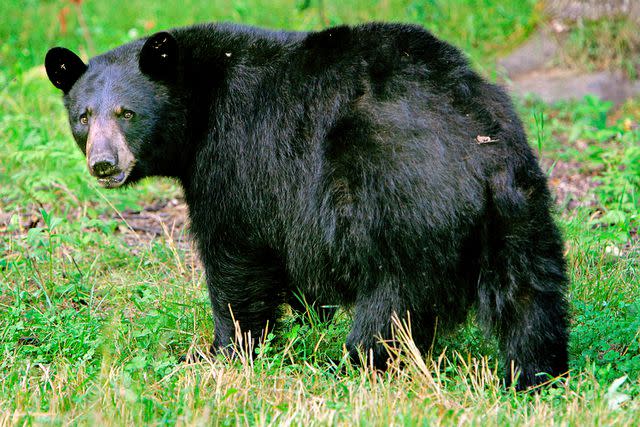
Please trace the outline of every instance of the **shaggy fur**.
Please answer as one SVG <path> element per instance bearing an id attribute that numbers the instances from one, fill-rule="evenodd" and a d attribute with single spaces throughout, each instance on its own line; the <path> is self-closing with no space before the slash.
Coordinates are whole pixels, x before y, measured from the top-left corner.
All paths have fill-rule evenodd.
<path id="1" fill-rule="evenodd" d="M 515 366 L 520 375 L 517 387 L 524 388 L 547 380 L 538 373 L 559 375 L 567 371 L 567 309 L 564 297 L 567 283 L 561 238 L 551 216 L 548 187 L 507 94 L 475 74 L 459 51 L 416 25 L 376 24 L 337 27 L 314 33 L 273 32 L 249 27 L 218 24 L 176 29 L 125 45 L 92 59 L 84 69 L 68 51 L 60 49 L 47 57 L 47 71 L 63 92 L 74 136 L 83 150 L 87 134 L 76 118 L 89 108 L 96 115 L 119 104 L 136 112 L 136 118 L 120 127 L 137 161 L 126 183 L 151 175 L 175 176 L 182 184 L 190 212 L 191 226 L 204 265 L 215 322 L 214 348 L 226 347 L 235 340 L 232 314 L 243 330 L 259 337 L 267 324 L 273 325 L 279 305 L 294 302 L 296 292 L 318 305 L 339 305 L 353 307 L 353 325 L 346 344 L 351 353 L 371 349 L 376 366 L 384 367 L 387 356 L 377 338 L 390 338 L 392 313 L 410 315 L 415 342 L 424 349 L 431 343 L 436 320 L 439 328 L 457 325 L 474 306 L 481 324 L 498 335 L 506 365 Z M 66 59 L 73 65 L 68 75 L 54 68 Z M 507 369 L 507 381 L 515 373 Z"/>

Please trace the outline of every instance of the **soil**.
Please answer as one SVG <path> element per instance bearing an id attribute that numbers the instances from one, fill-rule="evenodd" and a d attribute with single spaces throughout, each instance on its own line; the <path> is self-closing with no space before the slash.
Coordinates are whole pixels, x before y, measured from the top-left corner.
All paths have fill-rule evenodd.
<path id="1" fill-rule="evenodd" d="M 564 211 L 571 211 L 577 208 L 586 206 L 596 208 L 598 203 L 593 191 L 598 184 L 597 179 L 597 171 L 584 171 L 581 163 L 573 161 L 569 162 L 561 161 L 553 161 L 549 159 L 543 159 L 542 164 L 543 170 L 552 171 L 549 175 L 549 183 L 557 205 Z"/>

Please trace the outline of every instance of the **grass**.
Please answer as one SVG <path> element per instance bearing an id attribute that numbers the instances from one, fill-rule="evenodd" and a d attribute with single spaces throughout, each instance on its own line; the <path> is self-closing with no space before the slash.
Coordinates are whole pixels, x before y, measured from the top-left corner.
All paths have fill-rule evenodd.
<path id="1" fill-rule="evenodd" d="M 334 322 L 325 325 L 314 316 L 284 316 L 278 336 L 269 336 L 256 360 L 210 360 L 193 364 L 176 363 L 181 355 L 205 350 L 214 332 L 201 270 L 180 227 L 172 228 L 171 208 L 153 212 L 149 207 L 181 196 L 179 189 L 169 180 L 148 180 L 138 187 L 121 191 L 105 191 L 95 186 L 70 135 L 59 95 L 47 80 L 40 65 L 47 48 L 60 44 L 84 53 L 99 52 L 153 30 L 205 20 L 226 20 L 293 29 L 320 28 L 325 20 L 335 23 L 380 19 L 418 22 L 465 49 L 484 74 L 491 75 L 493 58 L 511 49 L 535 27 L 538 11 L 533 1 L 507 2 L 458 0 L 449 2 L 387 1 L 300 2 L 255 0 L 156 2 L 130 0 L 106 2 L 84 1 L 81 6 L 89 37 L 78 22 L 78 10 L 71 1 L 5 1 L 0 33 L 0 138 L 3 142 L 0 175 L 0 424 L 214 424 L 218 425 L 311 424 L 405 425 L 446 424 L 518 425 L 561 424 L 633 424 L 640 413 L 640 284 L 638 235 L 640 184 L 640 103 L 632 100 L 620 109 L 592 98 L 549 106 L 527 99 L 518 104 L 532 142 L 559 193 L 563 182 L 576 178 L 599 184 L 587 190 L 587 204 L 566 197 L 558 207 L 557 218 L 565 235 L 571 279 L 570 298 L 573 316 L 570 348 L 572 375 L 567 383 L 537 394 L 516 394 L 500 387 L 495 344 L 485 339 L 471 321 L 454 334 L 438 338 L 431 357 L 418 357 L 407 342 L 396 363 L 384 375 L 348 364 L 343 358 L 342 344 L 349 326 L 349 314 L 342 311 Z M 132 232 L 140 210 L 159 233 Z M 576 166 L 557 183 L 556 175 L 566 163 Z M 60 17 L 67 6 L 65 34 L 61 31 Z"/>
<path id="2" fill-rule="evenodd" d="M 640 34 L 637 30 L 639 21 L 620 16 L 591 21 L 577 22 L 571 26 L 568 32 L 567 42 L 563 51 L 559 62 L 563 65 L 573 68 L 591 71 L 606 69 L 623 71 L 630 79 L 637 79 L 640 71 Z"/>

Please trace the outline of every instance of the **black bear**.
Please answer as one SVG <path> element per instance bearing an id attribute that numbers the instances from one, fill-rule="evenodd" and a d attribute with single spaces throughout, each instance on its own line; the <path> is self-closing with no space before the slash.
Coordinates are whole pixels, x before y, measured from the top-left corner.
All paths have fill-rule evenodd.
<path id="1" fill-rule="evenodd" d="M 475 306 L 480 322 L 498 336 L 507 369 L 507 382 L 516 377 L 518 389 L 536 385 L 567 371 L 567 282 L 561 237 L 551 215 L 548 185 L 507 94 L 475 73 L 461 52 L 418 26 L 375 23 L 351 27 L 341 26 L 318 32 L 280 32 L 226 24 L 208 24 L 175 29 L 132 42 L 89 60 L 88 65 L 66 48 L 51 48 L 44 61 L 51 82 L 63 92 L 73 136 L 86 156 L 89 170 L 105 188 L 119 187 L 152 175 L 174 177 L 181 183 L 189 208 L 191 226 L 205 269 L 215 323 L 214 349 L 226 348 L 236 340 L 233 318 L 255 337 L 274 322 L 278 306 L 288 303 L 295 307 L 297 293 L 317 306 L 336 304 L 353 308 L 353 325 L 346 344 L 351 354 L 368 353 L 377 367 L 385 368 L 387 356 L 379 338 L 391 339 L 391 314 L 410 318 L 415 342 L 424 349 L 430 344 L 436 322 L 439 328 L 455 325 Z"/>

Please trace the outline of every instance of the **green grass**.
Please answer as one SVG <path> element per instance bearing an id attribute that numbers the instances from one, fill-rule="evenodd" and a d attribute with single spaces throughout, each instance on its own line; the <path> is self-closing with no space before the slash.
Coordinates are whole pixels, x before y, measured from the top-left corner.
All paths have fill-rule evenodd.
<path id="1" fill-rule="evenodd" d="M 256 360 L 213 360 L 189 365 L 175 363 L 182 354 L 204 352 L 214 332 L 201 268 L 194 259 L 181 230 L 168 227 L 153 239 L 128 231 L 133 211 L 180 196 L 180 190 L 169 180 L 148 180 L 138 187 L 119 191 L 103 191 L 88 177 L 83 160 L 71 138 L 59 94 L 46 79 L 41 64 L 47 48 L 61 44 L 83 53 L 100 52 L 149 31 L 206 20 L 227 20 L 281 28 L 312 29 L 328 23 L 356 22 L 377 19 L 418 22 L 466 50 L 482 72 L 491 76 L 495 55 L 508 51 L 533 29 L 538 19 L 534 2 L 459 1 L 324 1 L 322 14 L 317 1 L 305 2 L 259 0 L 154 2 L 130 0 L 105 2 L 86 1 L 81 5 L 90 35 L 83 32 L 75 7 L 68 1 L 4 1 L 0 29 L 0 239 L 0 424 L 298 424 L 460 424 L 633 424 L 640 414 L 640 284 L 638 239 L 640 183 L 640 102 L 630 102 L 620 109 L 594 99 L 548 106 L 528 99 L 518 104 L 532 141 L 551 177 L 561 162 L 579 162 L 578 170 L 600 184 L 588 191 L 594 203 L 580 207 L 558 206 L 557 218 L 565 234 L 571 281 L 570 299 L 573 317 L 570 349 L 572 374 L 567 384 L 529 396 L 500 389 L 495 344 L 483 338 L 472 320 L 453 335 L 438 338 L 431 357 L 423 359 L 407 348 L 385 375 L 344 362 L 342 345 L 348 329 L 349 315 L 341 312 L 335 322 L 323 325 L 313 316 L 284 316 L 278 336 L 270 336 Z M 67 5 L 67 32 L 62 34 L 58 16 Z M 627 375 L 621 386 L 613 381 Z"/>

